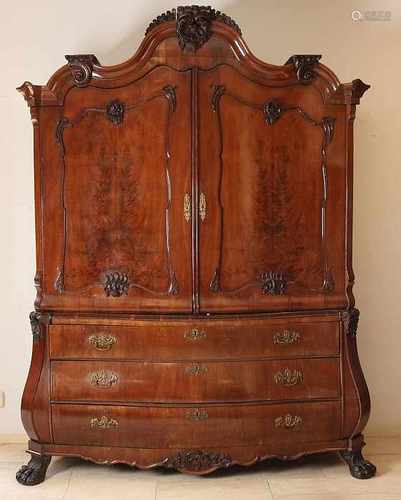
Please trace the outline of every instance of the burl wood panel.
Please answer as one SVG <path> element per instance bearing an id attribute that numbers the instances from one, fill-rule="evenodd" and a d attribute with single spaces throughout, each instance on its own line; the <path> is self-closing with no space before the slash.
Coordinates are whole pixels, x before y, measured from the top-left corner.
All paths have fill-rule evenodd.
<path id="1" fill-rule="evenodd" d="M 326 318 L 315 318 L 274 319 L 216 320 L 195 320 L 191 322 L 168 320 L 155 321 L 147 320 L 133 322 L 134 326 L 101 324 L 97 325 L 53 325 L 49 327 L 50 343 L 50 356 L 54 359 L 77 359 L 81 358 L 100 359 L 175 360 L 230 359 L 252 359 L 306 356 L 327 356 L 339 354 L 339 321 L 333 316 L 330 321 Z"/>
<path id="2" fill-rule="evenodd" d="M 340 393 L 339 360 L 335 359 L 320 359 L 271 361 L 223 362 L 185 362 L 181 363 L 84 361 L 53 361 L 51 368 L 52 390 L 52 400 L 56 401 L 165 402 L 212 402 L 309 399 L 318 398 L 337 398 Z"/>
<path id="3" fill-rule="evenodd" d="M 278 88 L 246 78 L 233 68 L 222 65 L 213 70 L 201 71 L 199 75 L 200 100 L 199 129 L 200 140 L 199 189 L 206 201 L 206 215 L 200 225 L 200 304 L 203 311 L 225 310 L 229 311 L 303 308 L 336 303 L 337 307 L 344 305 L 343 248 L 337 253 L 329 252 L 330 244 L 344 237 L 328 223 L 328 212 L 340 222 L 344 214 L 345 193 L 336 192 L 336 197 L 331 196 L 334 186 L 344 182 L 343 170 L 339 169 L 341 158 L 331 154 L 333 140 L 336 139 L 336 115 L 330 116 L 319 95 L 299 87 Z"/>
<path id="4" fill-rule="evenodd" d="M 201 408 L 188 407 L 184 408 L 168 407 L 123 407 L 113 406 L 52 404 L 52 418 L 55 443 L 62 444 L 145 447 L 149 448 L 200 447 L 257 445 L 268 444 L 273 447 L 279 443 L 284 449 L 296 439 L 298 443 L 334 440 L 339 439 L 340 405 L 335 402 L 239 406 L 205 406 Z M 285 420 L 280 419 L 290 414 L 286 427 Z M 103 421 L 106 428 L 99 428 Z"/>
<path id="5" fill-rule="evenodd" d="M 59 117 L 43 114 L 41 124 L 47 140 L 43 149 L 44 165 L 43 179 L 44 185 L 45 250 L 47 254 L 43 301 L 40 305 L 49 309 L 146 310 L 158 309 L 188 311 L 192 310 L 191 245 L 191 223 L 184 218 L 183 207 L 185 193 L 191 193 L 190 145 L 190 72 L 178 72 L 164 68 L 156 68 L 142 78 L 118 90 L 89 88 L 86 92 L 74 88 L 66 98 L 62 113 Z"/>

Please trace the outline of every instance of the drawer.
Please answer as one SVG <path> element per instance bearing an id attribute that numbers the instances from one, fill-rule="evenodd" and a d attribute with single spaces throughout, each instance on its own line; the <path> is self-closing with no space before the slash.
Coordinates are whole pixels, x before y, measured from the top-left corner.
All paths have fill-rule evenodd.
<path id="1" fill-rule="evenodd" d="M 330 356 L 339 354 L 339 322 L 335 316 L 318 318 L 305 317 L 290 319 L 265 319 L 182 321 L 137 321 L 134 326 L 112 325 L 50 325 L 50 354 L 53 359 L 74 359 L 78 358 L 168 360 L 214 359 L 275 358 L 298 356 Z"/>
<path id="2" fill-rule="evenodd" d="M 339 358 L 315 358 L 277 361 L 213 362 L 198 362 L 194 363 L 180 362 L 163 362 L 61 361 L 52 361 L 51 373 L 52 385 L 52 401 L 163 402 L 213 402 L 236 401 L 293 400 L 319 398 L 337 398 L 340 393 Z"/>
<path id="3" fill-rule="evenodd" d="M 149 448 L 179 448 L 229 446 L 245 446 L 269 444 L 280 444 L 280 448 L 284 450 L 295 441 L 312 443 L 340 439 L 340 404 L 336 402 L 320 402 L 316 403 L 214 406 L 192 407 L 159 407 L 52 404 L 53 435 L 56 444 L 98 445 Z"/>

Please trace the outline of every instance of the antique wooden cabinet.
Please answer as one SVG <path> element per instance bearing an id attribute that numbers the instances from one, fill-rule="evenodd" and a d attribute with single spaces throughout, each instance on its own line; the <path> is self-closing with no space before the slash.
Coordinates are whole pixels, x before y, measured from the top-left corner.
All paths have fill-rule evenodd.
<path id="1" fill-rule="evenodd" d="M 354 308 L 352 258 L 353 125 L 356 105 L 368 86 L 358 79 L 342 85 L 332 71 L 320 63 L 320 55 L 294 55 L 282 66 L 267 65 L 252 55 L 242 38 L 238 25 L 229 17 L 209 7 L 190 6 L 167 11 L 152 22 L 136 55 L 123 64 L 104 68 L 94 55 L 71 55 L 44 87 L 26 82 L 19 88 L 30 106 L 34 131 L 37 297 L 31 320 L 33 339 L 32 362 L 22 401 L 22 419 L 29 438 L 31 461 L 16 474 L 19 482 L 30 485 L 42 482 L 52 455 L 76 456 L 102 463 L 124 462 L 142 468 L 162 466 L 200 475 L 234 464 L 249 465 L 269 457 L 290 458 L 327 450 L 339 452 L 356 478 L 371 478 L 376 468 L 362 457 L 363 431 L 369 415 L 369 394 L 358 359 L 355 340 L 359 312 Z"/>

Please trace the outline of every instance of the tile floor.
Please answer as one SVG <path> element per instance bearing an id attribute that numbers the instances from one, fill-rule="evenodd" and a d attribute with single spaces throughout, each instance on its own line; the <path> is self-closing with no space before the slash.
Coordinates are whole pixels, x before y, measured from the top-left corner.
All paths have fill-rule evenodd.
<path id="1" fill-rule="evenodd" d="M 378 473 L 375 478 L 364 481 L 353 479 L 344 464 L 334 455 L 311 456 L 292 463 L 267 462 L 250 468 L 238 468 L 221 471 L 205 477 L 188 476 L 172 471 L 155 470 L 149 471 L 139 471 L 123 465 L 101 466 L 70 458 L 54 458 L 48 470 L 46 482 L 34 487 L 25 487 L 15 482 L 15 473 L 19 466 L 28 460 L 22 444 L 0 444 L 0 500 L 217 500 L 401 500 L 401 436 L 396 438 L 369 438 L 364 455 L 378 466 Z"/>

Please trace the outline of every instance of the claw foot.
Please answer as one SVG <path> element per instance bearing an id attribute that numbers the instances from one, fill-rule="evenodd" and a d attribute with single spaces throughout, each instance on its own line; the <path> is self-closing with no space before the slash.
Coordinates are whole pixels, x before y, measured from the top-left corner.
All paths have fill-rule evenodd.
<path id="1" fill-rule="evenodd" d="M 361 451 L 341 451 L 340 454 L 344 461 L 348 464 L 350 471 L 351 475 L 355 478 L 360 479 L 368 479 L 374 476 L 376 472 L 376 468 L 373 464 L 363 458 Z"/>
<path id="2" fill-rule="evenodd" d="M 32 456 L 28 464 L 21 467 L 16 474 L 16 479 L 20 484 L 24 485 L 31 486 L 39 484 L 44 481 L 47 469 L 49 465 L 51 460 L 51 456 L 43 455 L 32 455 Z"/>

